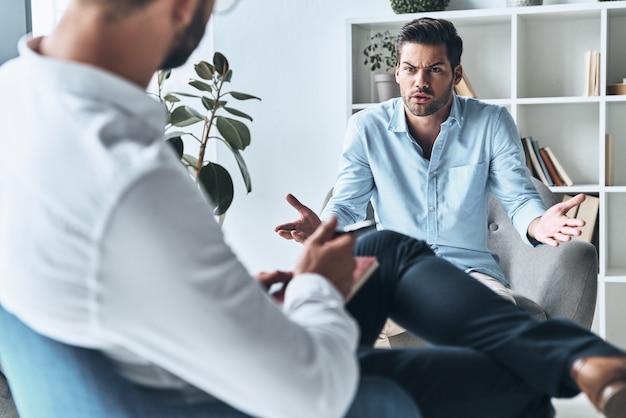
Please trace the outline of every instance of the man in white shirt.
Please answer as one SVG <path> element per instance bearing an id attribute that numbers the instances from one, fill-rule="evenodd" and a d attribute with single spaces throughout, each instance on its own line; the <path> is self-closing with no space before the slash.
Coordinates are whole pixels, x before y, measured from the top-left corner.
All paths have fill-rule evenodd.
<path id="1" fill-rule="evenodd" d="M 220 228 L 210 215 L 209 205 L 164 141 L 165 109 L 144 91 L 156 70 L 182 65 L 201 40 L 214 0 L 75 0 L 70 5 L 51 36 L 20 41 L 21 57 L 0 68 L 0 90 L 16 99 L 0 104 L 1 123 L 8 125 L 0 141 L 6 152 L 0 158 L 0 304 L 39 334 L 66 344 L 98 350 L 112 358 L 125 376 L 146 387 L 167 392 L 176 391 L 184 398 L 203 393 L 208 413 L 219 400 L 248 415 L 275 417 L 338 417 L 346 413 L 356 393 L 359 376 L 355 353 L 359 329 L 343 307 L 351 282 L 353 237 L 332 239 L 334 224 L 320 229 L 302 253 L 280 308 L 252 278 L 225 243 Z M 417 417 L 413 400 L 397 410 Z M 9 382 L 19 382 L 11 367 L 6 367 Z M 17 345 L 19 340 L 2 336 L 3 343 Z M 176 415 L 186 417 L 184 401 Z M 10 348 L 3 347 L 2 361 L 6 361 Z M 280 276 L 268 273 L 262 277 L 270 281 Z M 66 416 L 77 414 L 69 405 Z"/>
<path id="2" fill-rule="evenodd" d="M 290 279 L 281 306 L 248 273 L 224 241 L 220 227 L 211 216 L 208 203 L 163 139 L 166 111 L 144 91 L 156 70 L 182 65 L 201 39 L 214 2 L 210 0 L 73 0 L 51 36 L 20 41 L 20 57 L 0 67 L 0 91 L 12 100 L 0 100 L 0 149 L 0 346 L 0 358 L 22 418 L 102 416 L 130 417 L 255 416 L 278 418 L 419 416 L 416 401 L 434 416 L 459 416 L 470 399 L 478 416 L 488 417 L 496 396 L 524 416 L 525 410 L 537 417 L 550 416 L 549 399 L 488 358 L 470 349 L 439 350 L 405 360 L 393 356 L 397 374 L 375 369 L 393 359 L 377 361 L 378 352 L 361 357 L 370 370 L 359 371 L 355 353 L 359 331 L 343 306 L 351 283 L 353 236 L 334 237 L 335 220 L 319 228 L 307 242 L 293 273 L 270 272 L 260 276 L 261 284 Z M 449 383 L 462 375 L 462 382 L 452 400 L 448 399 Z M 94 393 L 120 400 L 99 406 Z M 117 380 L 108 365 L 111 361 L 128 380 Z M 129 380 L 153 395 L 146 399 Z M 172 401 L 166 406 L 151 404 L 154 399 Z M 46 377 L 58 370 L 62 382 Z M 454 364 L 448 375 L 439 365 Z M 72 367 L 92 370 L 84 376 Z"/>

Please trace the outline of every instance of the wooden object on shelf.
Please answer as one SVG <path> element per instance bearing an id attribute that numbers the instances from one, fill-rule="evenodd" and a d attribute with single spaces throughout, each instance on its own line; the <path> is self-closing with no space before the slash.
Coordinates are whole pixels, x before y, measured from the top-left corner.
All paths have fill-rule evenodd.
<path id="1" fill-rule="evenodd" d="M 607 86 L 607 94 L 610 95 L 626 95 L 626 84 L 611 84 Z"/>
<path id="2" fill-rule="evenodd" d="M 585 83 L 584 96 L 596 96 L 600 95 L 600 53 L 597 51 L 586 51 L 584 56 L 585 66 Z"/>
<path id="3" fill-rule="evenodd" d="M 611 186 L 615 185 L 614 176 L 614 139 L 612 134 L 608 133 L 605 136 L 605 186 Z"/>
<path id="4" fill-rule="evenodd" d="M 473 98 L 477 97 L 471 85 L 467 76 L 466 72 L 464 71 L 461 81 L 454 88 L 457 95 L 462 96 Z"/>
<path id="5" fill-rule="evenodd" d="M 583 203 L 569 211 L 567 215 L 573 218 L 585 220 L 585 226 L 580 228 L 582 234 L 575 238 L 592 243 L 599 211 L 599 198 L 597 197 L 586 194 Z M 562 197 L 564 202 L 572 198 L 572 196 L 567 194 Z"/>

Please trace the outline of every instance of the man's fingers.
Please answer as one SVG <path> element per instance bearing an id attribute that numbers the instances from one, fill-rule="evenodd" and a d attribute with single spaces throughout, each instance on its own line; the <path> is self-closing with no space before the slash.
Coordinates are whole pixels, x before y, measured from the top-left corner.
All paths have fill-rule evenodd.
<path id="1" fill-rule="evenodd" d="M 292 230 L 276 229 L 276 231 L 280 237 L 281 237 L 288 240 L 292 239 Z"/>
<path id="2" fill-rule="evenodd" d="M 579 205 L 585 200 L 585 195 L 583 194 L 579 194 L 560 204 L 560 209 L 562 213 L 565 213 L 570 210 L 570 209 Z"/>
<path id="3" fill-rule="evenodd" d="M 297 225 L 293 222 L 288 222 L 290 223 L 286 223 L 278 225 L 275 227 L 274 231 L 279 233 L 279 235 L 281 231 L 288 231 L 296 229 Z"/>
<path id="4" fill-rule="evenodd" d="M 286 197 L 287 202 L 299 212 L 301 212 L 307 209 L 309 209 L 299 201 L 294 195 L 289 193 Z"/>

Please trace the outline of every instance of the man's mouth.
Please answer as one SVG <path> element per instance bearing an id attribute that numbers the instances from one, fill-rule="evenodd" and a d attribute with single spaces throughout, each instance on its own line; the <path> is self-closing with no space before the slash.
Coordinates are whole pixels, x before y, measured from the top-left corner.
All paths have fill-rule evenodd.
<path id="1" fill-rule="evenodd" d="M 422 93 L 419 93 L 412 95 L 412 99 L 417 102 L 419 103 L 423 103 L 428 101 L 429 99 L 430 101 L 430 95 L 429 95 Z"/>

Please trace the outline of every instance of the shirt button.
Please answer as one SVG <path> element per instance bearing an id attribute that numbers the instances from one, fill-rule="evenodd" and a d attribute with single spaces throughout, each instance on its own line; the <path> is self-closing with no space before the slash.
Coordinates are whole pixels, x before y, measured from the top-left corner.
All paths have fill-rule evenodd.
<path id="1" fill-rule="evenodd" d="M 429 211 L 432 212 L 436 211 L 435 210 L 435 209 L 432 205 L 430 208 L 429 206 Z"/>

